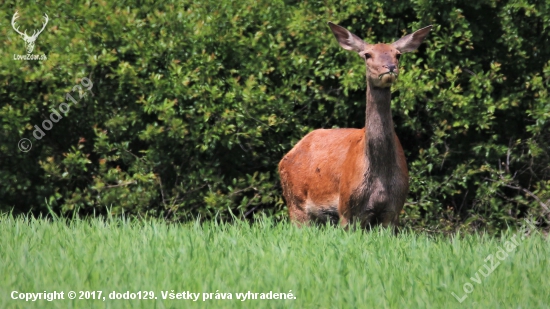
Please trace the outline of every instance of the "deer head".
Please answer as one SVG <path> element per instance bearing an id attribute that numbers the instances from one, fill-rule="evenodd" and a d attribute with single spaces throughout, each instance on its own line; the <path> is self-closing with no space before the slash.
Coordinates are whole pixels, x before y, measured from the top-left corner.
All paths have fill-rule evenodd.
<path id="1" fill-rule="evenodd" d="M 28 54 L 32 53 L 33 50 L 35 45 L 35 42 L 39 34 L 43 31 L 47 24 L 49 19 L 46 13 L 44 16 L 45 21 L 41 30 L 37 32 L 38 31 L 34 30 L 32 35 L 30 36 L 26 34 L 26 31 L 23 33 L 19 31 L 19 27 L 15 27 L 15 21 L 19 16 L 17 10 L 13 16 L 11 23 L 13 28 L 16 32 L 22 36 L 25 42 L 27 51 Z"/>
<path id="2" fill-rule="evenodd" d="M 431 25 L 418 30 L 411 34 L 407 35 L 396 41 L 390 44 L 368 44 L 357 36 L 346 29 L 330 22 L 328 23 L 339 44 L 344 49 L 357 52 L 365 61 L 367 68 L 367 80 L 372 86 L 382 88 L 390 87 L 396 80 L 399 73 L 398 64 L 401 53 L 410 52 L 416 50 L 429 33 L 432 27 Z"/>

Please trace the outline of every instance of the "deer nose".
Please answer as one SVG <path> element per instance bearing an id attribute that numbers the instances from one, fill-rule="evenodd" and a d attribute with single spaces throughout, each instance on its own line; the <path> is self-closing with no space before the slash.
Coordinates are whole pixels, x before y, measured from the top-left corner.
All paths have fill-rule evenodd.
<path id="1" fill-rule="evenodd" d="M 386 68 L 391 72 L 393 72 L 396 68 L 396 66 L 392 64 L 388 65 L 386 65 Z"/>

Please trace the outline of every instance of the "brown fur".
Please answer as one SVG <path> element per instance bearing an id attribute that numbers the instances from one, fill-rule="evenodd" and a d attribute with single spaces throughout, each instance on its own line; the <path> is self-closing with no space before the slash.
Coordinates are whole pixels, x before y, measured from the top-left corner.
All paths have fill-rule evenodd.
<path id="1" fill-rule="evenodd" d="M 357 221 L 364 228 L 379 224 L 385 227 L 392 223 L 396 228 L 399 224 L 399 217 L 408 193 L 408 170 L 403 150 L 394 130 L 390 106 L 391 94 L 389 88 L 398 75 L 398 54 L 416 49 L 427 35 L 431 26 L 422 29 L 391 44 L 383 44 L 369 45 L 342 27 L 329 23 L 332 30 L 341 46 L 346 49 L 356 51 L 365 60 L 367 68 L 367 93 L 366 124 L 364 129 L 318 129 L 305 136 L 279 163 L 279 170 L 283 191 L 288 207 L 291 220 L 298 223 L 319 222 L 339 222 L 344 226 Z M 387 74 L 379 78 L 380 74 L 390 72 L 395 74 Z"/>

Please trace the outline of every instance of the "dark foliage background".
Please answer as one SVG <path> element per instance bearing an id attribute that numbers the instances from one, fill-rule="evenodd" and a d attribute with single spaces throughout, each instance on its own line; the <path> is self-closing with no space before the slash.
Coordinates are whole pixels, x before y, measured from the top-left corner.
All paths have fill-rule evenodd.
<path id="1" fill-rule="evenodd" d="M 411 189 L 402 222 L 413 228 L 439 231 L 480 228 L 496 231 L 527 216 L 537 218 L 544 226 L 550 204 L 550 101 L 548 90 L 550 75 L 550 5 L 549 1 L 522 0 L 436 1 L 429 0 L 403 1 L 200 1 L 83 1 L 69 4 L 65 1 L 53 0 L 40 4 L 5 0 L 1 5 L 0 85 L 0 210 L 38 213 L 52 210 L 63 215 L 104 213 L 162 216 L 172 221 L 194 217 L 249 218 L 265 213 L 279 217 L 286 215 L 277 173 L 277 162 L 300 138 L 315 128 L 364 127 L 365 89 L 364 65 L 358 56 L 340 49 L 326 24 L 329 20 L 344 26 L 369 42 L 390 42 L 425 25 L 434 24 L 433 31 L 418 52 L 401 57 L 402 75 L 393 89 L 393 116 L 410 165 Z M 47 54 L 47 61 L 17 61 L 12 54 L 25 54 L 25 43 L 9 24 L 18 9 L 20 29 L 40 29 L 45 12 L 51 19 L 37 40 L 34 54 Z M 71 103 L 69 112 L 37 141 L 31 133 L 63 102 Z M 94 83 L 91 91 L 71 92 L 86 76 Z M 25 154 L 17 148 L 20 138 L 29 138 L 34 146 Z M 76 105 L 66 98 L 66 92 L 76 98 Z"/>

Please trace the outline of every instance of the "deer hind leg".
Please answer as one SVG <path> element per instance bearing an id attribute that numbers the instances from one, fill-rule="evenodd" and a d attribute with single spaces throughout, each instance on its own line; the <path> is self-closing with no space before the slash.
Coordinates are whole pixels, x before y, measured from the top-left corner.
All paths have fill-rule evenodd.
<path id="1" fill-rule="evenodd" d="M 309 220 L 308 216 L 303 208 L 297 206 L 295 201 L 292 201 L 288 203 L 289 215 L 291 221 L 297 225 L 300 226 L 307 224 Z"/>
<path id="2" fill-rule="evenodd" d="M 284 189 L 284 194 L 288 209 L 290 221 L 298 226 L 307 225 L 309 220 L 308 216 L 303 206 L 304 203 L 300 201 L 300 199 L 295 196 L 290 192 Z"/>
<path id="3" fill-rule="evenodd" d="M 381 223 L 384 228 L 388 228 L 389 226 L 393 227 L 394 233 L 398 235 L 400 223 L 399 222 L 399 213 L 395 211 L 388 211 L 381 215 Z"/>
<path id="4" fill-rule="evenodd" d="M 340 225 L 347 230 L 349 229 L 349 226 L 351 222 L 352 215 L 348 205 L 346 199 L 342 198 L 340 198 L 339 204 L 337 209 Z"/>
<path id="5" fill-rule="evenodd" d="M 299 226 L 306 224 L 308 220 L 308 216 L 305 212 L 304 207 L 300 207 L 303 203 L 304 199 L 294 193 L 292 189 L 291 182 L 291 178 L 292 174 L 288 172 L 289 171 L 285 167 L 286 156 L 279 165 L 279 171 L 283 193 L 284 198 L 287 204 L 287 209 L 288 207 L 290 221 L 294 223 Z"/>
<path id="6" fill-rule="evenodd" d="M 379 222 L 377 217 L 374 212 L 370 211 L 368 211 L 361 214 L 358 220 L 362 229 L 365 230 L 369 231 L 377 225 L 379 224 Z"/>
<path id="7" fill-rule="evenodd" d="M 378 210 L 378 212 L 375 207 L 374 209 L 370 209 L 363 212 L 359 215 L 360 224 L 362 229 L 370 231 L 377 226 L 381 226 L 385 228 L 392 226 L 399 226 L 399 218 L 395 211 L 382 211 Z"/>

